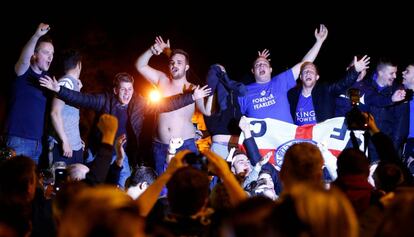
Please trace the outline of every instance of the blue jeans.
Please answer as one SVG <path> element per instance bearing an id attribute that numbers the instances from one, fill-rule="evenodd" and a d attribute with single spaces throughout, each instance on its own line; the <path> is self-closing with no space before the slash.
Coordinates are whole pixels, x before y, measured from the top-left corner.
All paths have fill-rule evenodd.
<path id="1" fill-rule="evenodd" d="M 123 166 L 120 172 L 120 176 L 117 184 L 118 184 L 119 187 L 124 188 L 126 179 L 131 176 L 131 170 L 129 164 L 128 157 L 125 153 L 125 157 L 123 161 Z M 95 159 L 95 154 L 94 156 L 89 148 L 88 150 L 88 156 L 86 160 L 86 164 L 87 164 L 91 162 Z M 116 159 L 116 153 L 112 158 L 111 165 Z"/>
<path id="2" fill-rule="evenodd" d="M 224 159 L 228 159 L 227 158 L 229 154 L 228 144 L 224 144 L 216 142 L 212 142 L 211 148 L 210 149 Z"/>
<path id="3" fill-rule="evenodd" d="M 6 145 L 11 148 L 16 152 L 16 155 L 23 155 L 29 157 L 37 164 L 38 164 L 40 155 L 41 155 L 42 151 L 42 144 L 41 140 L 35 140 L 14 136 L 7 136 L 6 139 Z"/>
<path id="4" fill-rule="evenodd" d="M 63 152 L 62 145 L 60 144 L 55 143 L 53 149 L 53 163 L 54 163 L 58 161 L 64 161 L 67 165 L 79 163 L 83 164 L 84 163 L 83 158 L 83 149 L 81 148 L 82 149 L 75 151 L 74 149 L 73 152 L 72 157 L 70 158 L 63 156 Z"/>
<path id="5" fill-rule="evenodd" d="M 160 175 L 164 172 L 166 164 L 166 159 L 168 151 L 169 144 L 165 144 L 154 141 L 153 144 L 153 154 L 155 166 L 155 169 L 158 175 Z M 194 139 L 187 139 L 179 149 L 177 149 L 177 152 L 181 150 L 186 150 L 186 149 L 198 154 L 199 153 Z"/>

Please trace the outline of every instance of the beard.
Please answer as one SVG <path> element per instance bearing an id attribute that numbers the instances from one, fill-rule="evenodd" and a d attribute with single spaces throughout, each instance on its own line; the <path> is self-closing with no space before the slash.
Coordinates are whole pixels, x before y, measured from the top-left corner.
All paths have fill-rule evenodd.
<path id="1" fill-rule="evenodd" d="M 186 73 L 185 71 L 178 71 L 174 73 L 171 73 L 172 80 L 173 79 L 180 79 L 184 77 L 185 77 Z"/>

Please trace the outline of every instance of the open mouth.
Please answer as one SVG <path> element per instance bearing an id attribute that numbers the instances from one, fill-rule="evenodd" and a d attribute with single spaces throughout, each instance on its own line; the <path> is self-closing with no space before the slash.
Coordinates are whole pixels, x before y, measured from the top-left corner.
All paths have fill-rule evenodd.
<path id="1" fill-rule="evenodd" d="M 259 72 L 259 76 L 260 74 L 261 76 L 265 74 L 266 73 L 265 70 L 260 70 Z"/>

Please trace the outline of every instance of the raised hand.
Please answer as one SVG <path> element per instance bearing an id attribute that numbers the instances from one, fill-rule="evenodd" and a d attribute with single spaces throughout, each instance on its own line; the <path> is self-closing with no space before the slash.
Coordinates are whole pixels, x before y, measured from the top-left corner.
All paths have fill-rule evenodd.
<path id="1" fill-rule="evenodd" d="M 262 52 L 258 51 L 258 57 L 262 57 L 268 60 L 269 62 L 270 60 L 271 59 L 267 57 L 270 57 L 270 51 L 268 49 L 264 49 Z"/>
<path id="2" fill-rule="evenodd" d="M 250 130 L 250 124 L 246 117 L 244 116 L 243 115 L 240 119 L 239 124 L 240 129 L 244 132 L 245 131 Z"/>
<path id="3" fill-rule="evenodd" d="M 166 44 L 163 40 L 161 36 L 157 36 L 155 40 L 155 44 L 158 45 L 158 46 L 161 50 L 161 52 L 165 50 L 164 49 L 168 48 L 172 48 L 170 46 L 170 42 L 171 41 L 167 40 Z"/>
<path id="4" fill-rule="evenodd" d="M 209 86 L 207 85 L 206 85 L 200 88 L 200 87 L 201 86 L 197 85 L 194 90 L 193 95 L 193 100 L 196 100 L 201 99 L 210 95 L 211 93 L 211 88 L 206 88 Z"/>
<path id="5" fill-rule="evenodd" d="M 326 26 L 322 24 L 321 23 L 318 31 L 318 27 L 316 30 L 315 28 L 315 32 L 314 34 L 317 41 L 321 41 L 321 42 L 325 41 L 328 35 L 328 30 Z"/>
<path id="6" fill-rule="evenodd" d="M 103 114 L 99 119 L 97 126 L 100 131 L 101 131 L 102 135 L 102 142 L 105 143 L 112 145 L 114 141 L 118 127 L 118 121 L 116 117 L 112 115 L 108 114 Z"/>
<path id="7" fill-rule="evenodd" d="M 223 66 L 220 64 L 216 64 L 220 69 L 222 72 L 226 73 L 226 71 L 224 67 L 225 66 Z"/>
<path id="8" fill-rule="evenodd" d="M 57 93 L 59 92 L 60 88 L 60 86 L 54 76 L 52 80 L 52 78 L 46 75 L 44 77 L 40 77 L 39 81 L 40 85 L 41 86 L 46 88 Z"/>
<path id="9" fill-rule="evenodd" d="M 150 49 L 153 55 L 160 55 L 162 51 L 158 45 L 156 44 L 155 44 L 151 46 Z"/>
<path id="10" fill-rule="evenodd" d="M 160 55 L 166 48 L 170 48 L 170 43 L 168 39 L 166 44 L 165 42 L 164 42 L 161 36 L 157 36 L 155 40 L 155 43 L 151 46 L 150 51 L 151 49 L 152 54 L 156 55 Z"/>
<path id="11" fill-rule="evenodd" d="M 127 135 L 123 134 L 116 139 L 115 144 L 116 158 L 116 162 L 119 168 L 123 166 L 123 161 L 126 156 L 125 152 L 123 147 L 127 140 L 126 136 Z"/>
<path id="12" fill-rule="evenodd" d="M 36 36 L 40 37 L 44 35 L 50 30 L 50 26 L 49 25 L 44 23 L 40 23 L 35 33 Z"/>
<path id="13" fill-rule="evenodd" d="M 367 124 L 367 126 L 371 134 L 372 135 L 376 133 L 380 132 L 379 128 L 378 128 L 373 115 L 369 113 L 363 112 L 362 113 L 363 115 Z"/>
<path id="14" fill-rule="evenodd" d="M 366 55 L 365 55 L 358 61 L 356 56 L 354 56 L 354 67 L 357 72 L 361 72 L 369 68 L 370 59 L 371 58 Z"/>

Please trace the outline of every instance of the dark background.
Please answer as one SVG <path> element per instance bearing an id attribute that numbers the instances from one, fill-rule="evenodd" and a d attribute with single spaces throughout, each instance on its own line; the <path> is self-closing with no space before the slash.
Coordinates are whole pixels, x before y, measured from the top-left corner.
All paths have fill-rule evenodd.
<path id="1" fill-rule="evenodd" d="M 202 1 L 191 4 L 179 1 L 166 3 L 162 2 L 138 2 L 126 4 L 121 2 L 93 3 L 97 7 L 85 7 L 84 4 L 69 1 L 53 5 L 41 4 L 10 7 L 2 8 L 12 13 L 12 17 L 2 14 L 2 69 L 4 73 L 0 83 L 0 126 L 4 123 L 10 86 L 14 78 L 13 67 L 19 56 L 21 49 L 34 32 L 41 21 L 51 25 L 49 33 L 53 39 L 55 47 L 55 58 L 50 71 L 57 77 L 61 76 L 58 65 L 59 55 L 62 49 L 75 48 L 81 50 L 84 56 L 81 78 L 84 92 L 100 92 L 111 88 L 111 80 L 117 72 L 126 71 L 135 77 L 135 90 L 139 93 L 146 95 L 150 87 L 134 68 L 136 58 L 153 44 L 155 37 L 160 34 L 165 40 L 170 39 L 172 48 L 182 48 L 190 54 L 190 80 L 198 84 L 203 84 L 208 67 L 214 63 L 223 63 L 232 79 L 247 82 L 252 80 L 250 69 L 258 50 L 270 49 L 274 75 L 298 63 L 315 42 L 314 31 L 322 22 L 329 28 L 329 34 L 315 63 L 319 66 L 321 80 L 336 80 L 341 76 L 354 55 L 371 55 L 371 69 L 378 58 L 384 56 L 394 59 L 399 65 L 399 78 L 406 64 L 413 61 L 414 49 L 414 37 L 412 13 L 407 5 L 400 5 L 395 2 L 365 4 L 348 2 L 342 5 L 337 2 L 325 5 L 307 4 L 297 2 L 287 5 L 277 2 L 254 1 L 241 4 L 236 2 L 223 4 L 222 2 Z M 150 65 L 166 70 L 167 57 L 162 56 L 152 58 Z M 83 130 L 87 130 L 92 114 L 83 110 L 84 119 Z M 150 136 L 148 130 L 145 136 Z"/>

